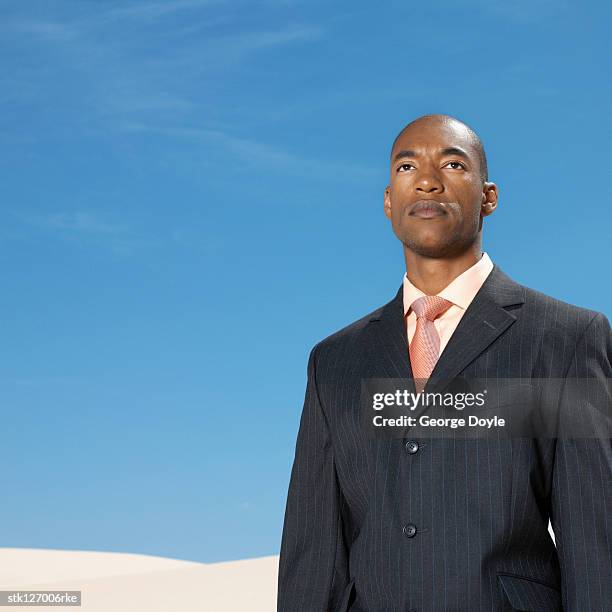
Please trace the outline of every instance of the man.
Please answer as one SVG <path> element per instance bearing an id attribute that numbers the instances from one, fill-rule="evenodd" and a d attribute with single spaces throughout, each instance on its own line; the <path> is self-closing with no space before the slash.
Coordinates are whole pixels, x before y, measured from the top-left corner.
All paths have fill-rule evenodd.
<path id="1" fill-rule="evenodd" d="M 384 193 L 384 211 L 403 247 L 407 274 L 392 301 L 317 344 L 309 355 L 307 388 L 289 489 L 280 554 L 278 612 L 350 612 L 519 610 L 592 612 L 612 609 L 612 450 L 609 438 L 417 438 L 383 439 L 368 437 L 359 420 L 361 381 L 368 379 L 413 379 L 417 389 L 437 379 L 469 378 L 612 379 L 612 331 L 605 315 L 558 301 L 512 281 L 481 251 L 483 220 L 497 209 L 498 188 L 488 180 L 485 153 L 478 136 L 462 122 L 449 116 L 429 115 L 412 122 L 399 134 L 391 150 L 391 180 Z M 557 546 L 546 528 L 551 519 Z"/>

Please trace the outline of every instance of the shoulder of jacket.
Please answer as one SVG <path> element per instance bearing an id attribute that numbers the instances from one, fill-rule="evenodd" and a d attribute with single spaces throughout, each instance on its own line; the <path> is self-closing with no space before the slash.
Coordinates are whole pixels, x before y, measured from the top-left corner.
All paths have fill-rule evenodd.
<path id="1" fill-rule="evenodd" d="M 312 351 L 323 352 L 350 344 L 358 339 L 371 320 L 379 318 L 382 311 L 386 305 L 385 304 L 340 329 L 325 337 L 321 340 L 313 347 Z"/>
<path id="2" fill-rule="evenodd" d="M 552 325 L 555 321 L 558 323 L 572 321 L 578 328 L 588 326 L 597 316 L 604 317 L 603 313 L 567 302 L 526 286 L 520 285 L 523 289 L 525 298 L 525 305 L 549 314 L 546 318 Z M 549 316 L 554 313 L 554 317 Z"/>

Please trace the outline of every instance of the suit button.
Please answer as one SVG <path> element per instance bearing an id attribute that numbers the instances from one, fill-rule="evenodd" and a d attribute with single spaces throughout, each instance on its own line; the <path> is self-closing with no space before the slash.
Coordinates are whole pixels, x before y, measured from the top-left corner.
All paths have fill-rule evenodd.
<path id="1" fill-rule="evenodd" d="M 417 531 L 416 525 L 412 524 L 406 524 L 403 528 L 403 532 L 407 537 L 411 538 L 415 536 Z"/>
<path id="2" fill-rule="evenodd" d="M 405 444 L 405 448 L 407 453 L 410 454 L 414 454 L 418 452 L 419 448 L 419 444 L 415 441 L 407 441 Z"/>

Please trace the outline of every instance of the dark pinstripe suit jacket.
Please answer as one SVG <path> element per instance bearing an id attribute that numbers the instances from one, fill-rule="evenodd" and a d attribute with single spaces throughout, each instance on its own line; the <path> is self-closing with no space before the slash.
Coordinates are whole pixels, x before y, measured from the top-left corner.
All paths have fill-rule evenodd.
<path id="1" fill-rule="evenodd" d="M 361 378 L 411 378 L 401 288 L 393 301 L 318 343 L 310 353 L 306 396 L 301 419 L 287 501 L 280 556 L 278 606 L 280 612 L 486 611 L 503 610 L 595 612 L 612 610 L 612 447 L 609 439 L 516 438 L 496 439 L 373 439 L 362 432 L 358 415 Z M 496 265 L 462 318 L 434 370 L 432 378 L 472 377 L 531 378 L 612 378 L 612 332 L 605 315 L 567 304 L 513 282 Z M 549 517 L 555 530 L 556 548 L 547 530 Z"/>

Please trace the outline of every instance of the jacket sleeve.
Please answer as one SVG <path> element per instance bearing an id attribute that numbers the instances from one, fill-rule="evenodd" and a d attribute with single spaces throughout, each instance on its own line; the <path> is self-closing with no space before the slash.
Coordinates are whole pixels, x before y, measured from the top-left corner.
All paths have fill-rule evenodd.
<path id="1" fill-rule="evenodd" d="M 551 499 L 551 520 L 560 563 L 563 610 L 567 612 L 592 612 L 609 610 L 612 599 L 612 444 L 610 428 L 610 382 L 612 378 L 612 331 L 605 315 L 598 314 L 591 319 L 573 353 L 564 383 L 564 389 L 559 407 L 559 427 L 554 460 Z"/>
<path id="2" fill-rule="evenodd" d="M 342 598 L 348 583 L 347 554 L 344 542 L 341 516 L 343 500 L 336 474 L 334 455 L 328 424 L 318 393 L 316 377 L 317 344 L 312 350 L 309 357 L 306 394 L 301 417 L 287 499 L 281 545 L 278 582 L 278 612 L 327 612 L 335 609 Z"/>

